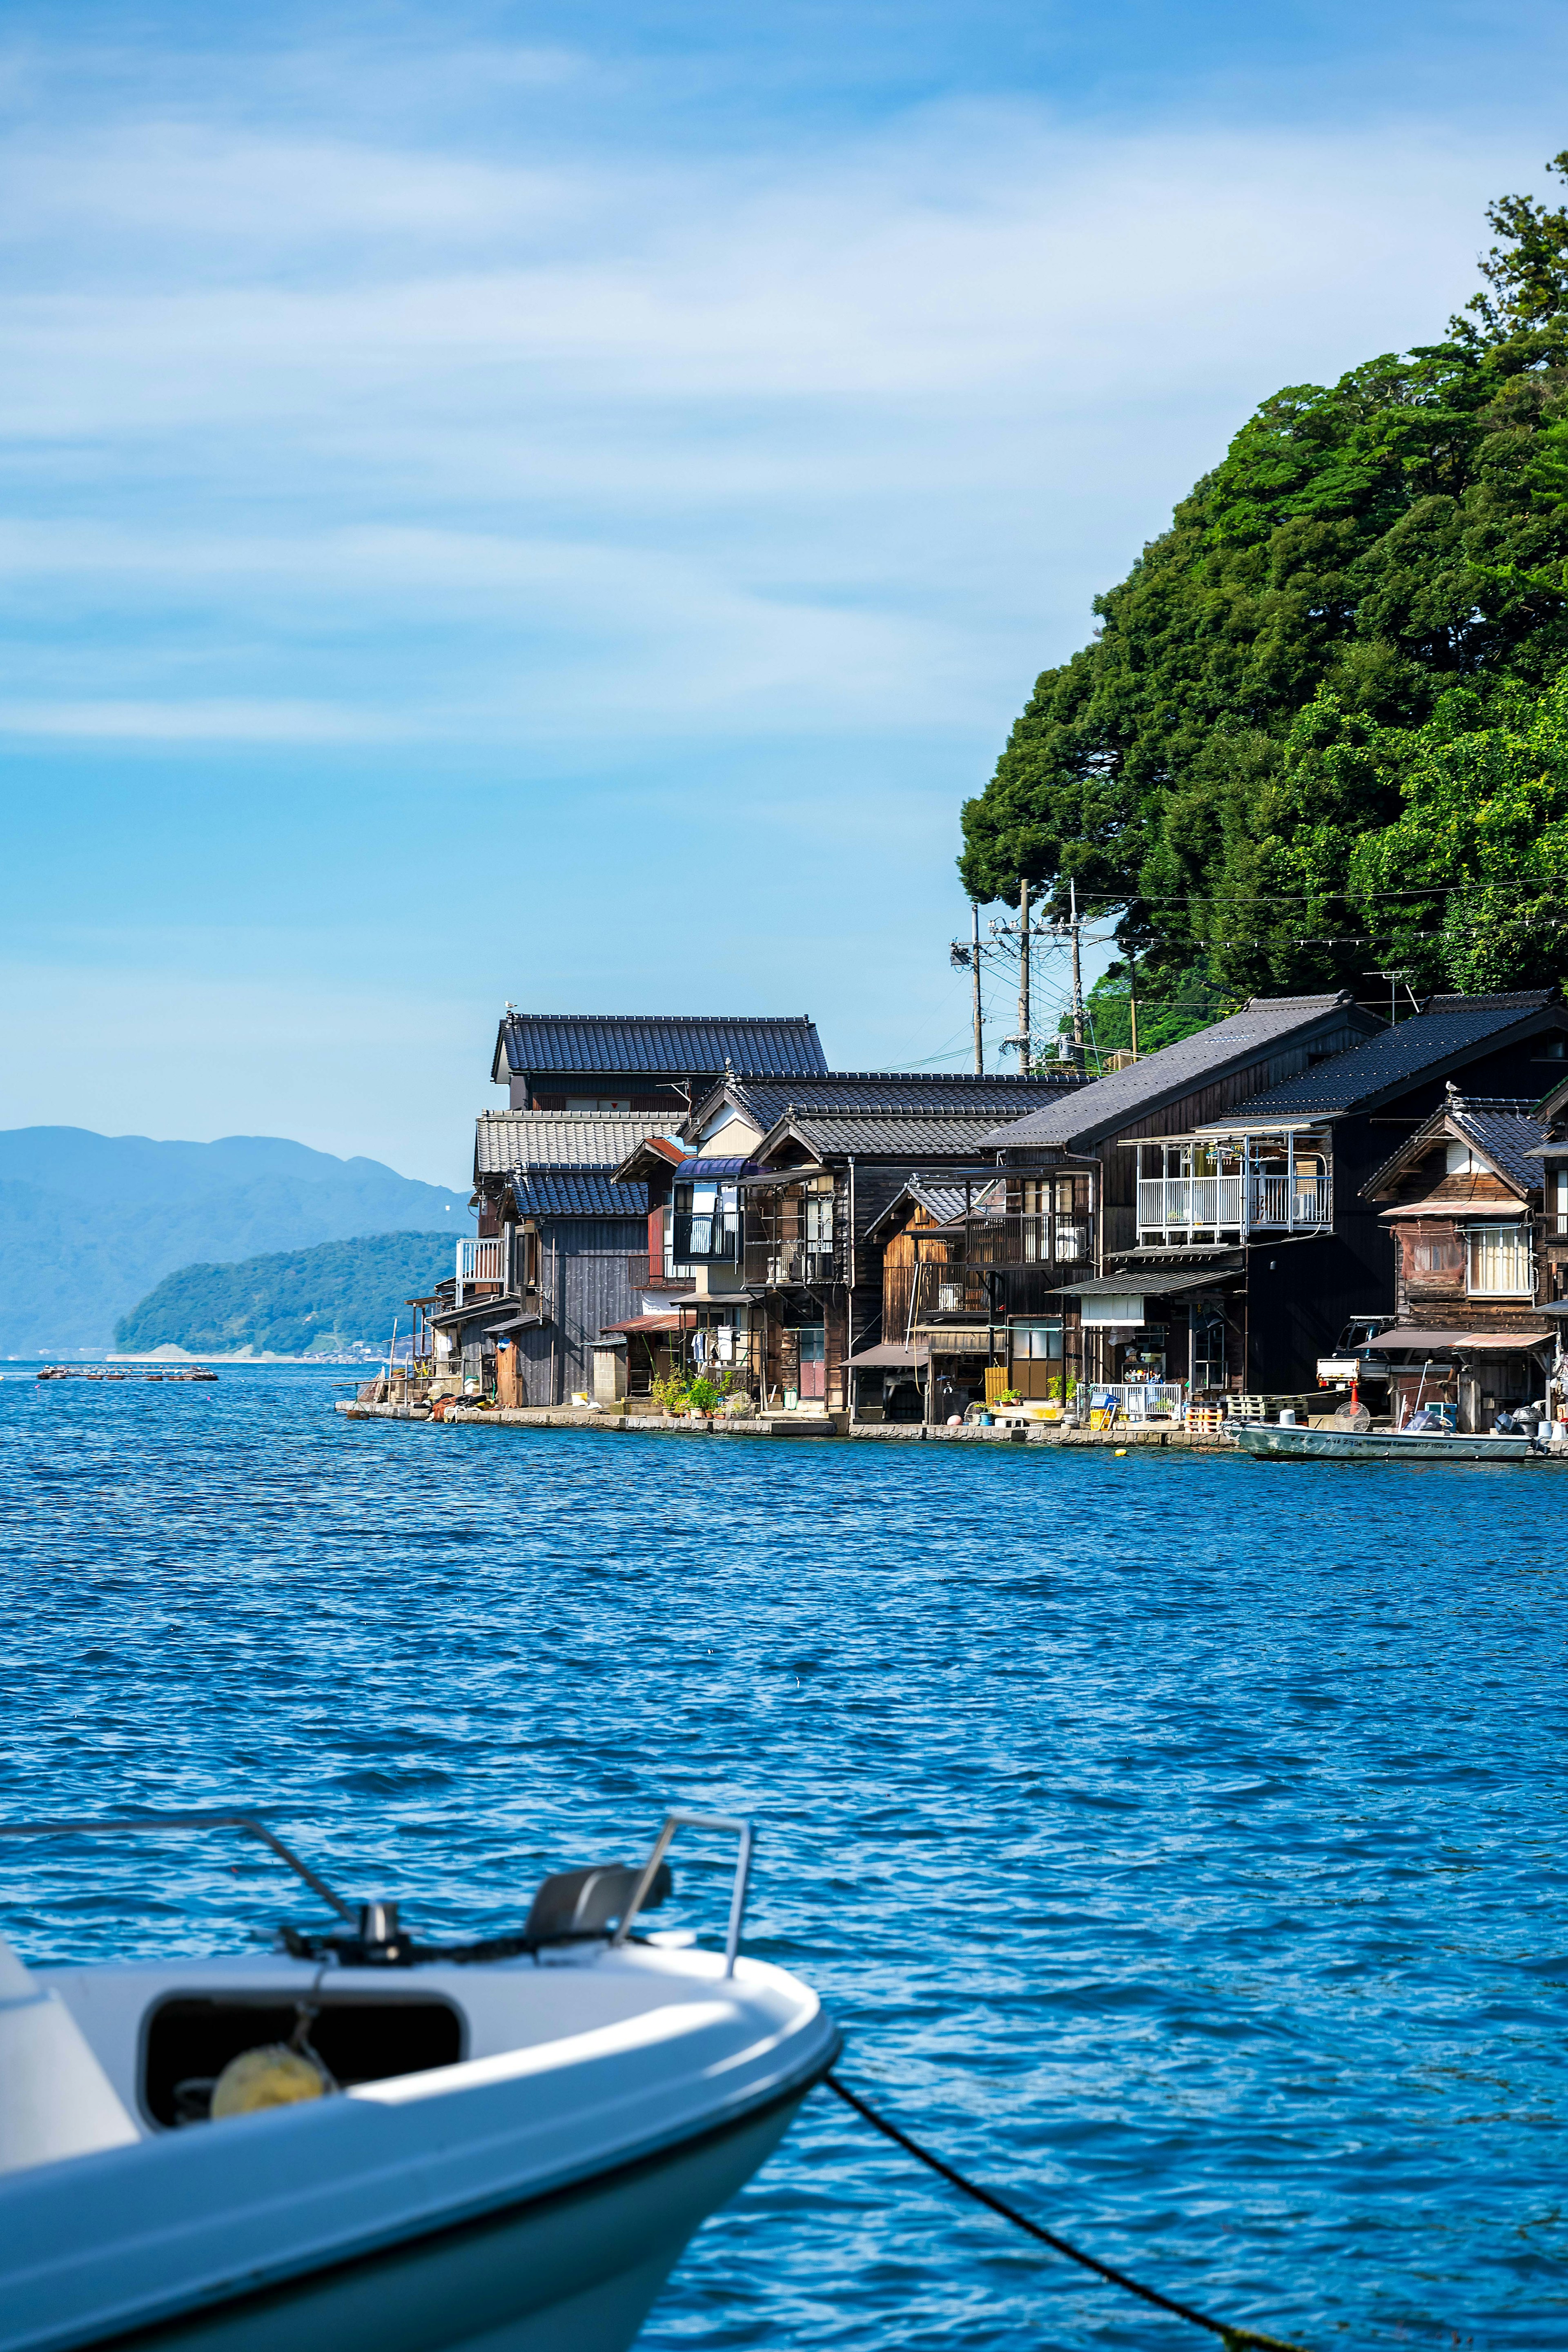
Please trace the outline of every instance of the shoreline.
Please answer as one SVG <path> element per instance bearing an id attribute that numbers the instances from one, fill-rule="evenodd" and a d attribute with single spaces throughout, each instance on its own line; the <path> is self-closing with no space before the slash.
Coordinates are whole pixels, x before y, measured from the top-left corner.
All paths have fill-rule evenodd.
<path id="1" fill-rule="evenodd" d="M 1005 1427 L 851 1423 L 843 1412 L 808 1419 L 795 1414 L 703 1422 L 654 1414 L 630 1414 L 558 1407 L 495 1409 L 455 1408 L 436 1423 L 427 1406 L 340 1401 L 333 1409 L 342 1419 L 416 1422 L 437 1427 L 555 1428 L 699 1438 L 776 1439 L 800 1444 L 826 1441 L 900 1444 L 927 1443 L 1096 1448 L 1119 1453 L 1151 1451 L 1239 1453 L 1237 1441 L 1219 1434 L 1197 1434 L 1173 1424 L 1133 1424 L 1120 1430 L 1096 1431 L 1041 1423 Z"/>

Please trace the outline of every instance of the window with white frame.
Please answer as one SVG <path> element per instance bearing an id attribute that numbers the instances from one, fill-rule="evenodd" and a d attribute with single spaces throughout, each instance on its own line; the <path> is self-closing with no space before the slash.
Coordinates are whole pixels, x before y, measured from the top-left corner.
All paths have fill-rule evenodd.
<path id="1" fill-rule="evenodd" d="M 1529 1227 L 1522 1223 L 1478 1225 L 1468 1229 L 1467 1292 L 1473 1297 L 1534 1297 L 1534 1270 Z"/>

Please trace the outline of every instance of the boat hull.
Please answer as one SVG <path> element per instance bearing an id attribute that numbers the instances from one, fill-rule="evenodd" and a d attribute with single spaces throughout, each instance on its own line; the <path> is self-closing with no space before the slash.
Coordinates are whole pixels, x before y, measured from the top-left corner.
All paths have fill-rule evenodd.
<path id="1" fill-rule="evenodd" d="M 238 2295 L 217 2308 L 138 2331 L 132 2341 L 152 2352 L 345 2352 L 345 2347 L 374 2346 L 376 2352 L 626 2352 L 686 2244 L 708 2215 L 734 2196 L 784 2138 L 804 2093 L 736 2125 L 578 2188 L 275 2287 Z"/>
<path id="2" fill-rule="evenodd" d="M 1257 1458 L 1367 1461 L 1529 1462 L 1545 1459 L 1531 1439 L 1522 1435 L 1445 1434 L 1435 1432 L 1360 1431 L 1289 1426 L 1232 1421 L 1225 1426 L 1244 1450 Z"/>
<path id="3" fill-rule="evenodd" d="M 691 2233 L 764 2162 L 837 2053 L 839 2036 L 809 1988 L 768 1964 L 699 1951 L 588 1946 L 543 1960 L 373 1969 L 264 1956 L 48 1971 L 143 2134 L 136 2142 L 17 2169 L 0 2179 L 0 2352 L 78 2352 L 120 2345 L 207 2352 L 625 2352 Z M 311 1998 L 319 2030 L 378 2007 L 398 2032 L 416 1991 L 460 2011 L 466 2054 L 451 2063 L 349 2084 L 339 2095 L 220 2122 L 167 2128 L 159 2122 L 159 2021 L 207 2002 L 222 2021 L 238 2010 L 272 2039 L 279 1998 Z"/>

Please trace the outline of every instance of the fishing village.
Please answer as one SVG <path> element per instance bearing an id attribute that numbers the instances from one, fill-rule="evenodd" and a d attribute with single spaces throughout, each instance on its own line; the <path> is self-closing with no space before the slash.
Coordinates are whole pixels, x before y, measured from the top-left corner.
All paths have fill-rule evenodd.
<path id="1" fill-rule="evenodd" d="M 1142 1445 L 1236 1445 L 1235 1423 L 1476 1437 L 1514 1433 L 1568 1454 L 1568 1013 L 1552 989 L 1486 996 L 1431 995 L 1390 1018 L 1345 992 L 1261 998 L 1184 1040 L 1089 1078 L 1080 1049 L 1024 1076 L 832 1070 L 811 1019 L 504 1014 L 489 1073 L 508 1104 L 478 1114 L 472 1160 L 478 1236 L 457 1241 L 453 1274 L 410 1307 L 408 1349 L 339 1412 L 462 1423 L 596 1425 L 735 1434 Z"/>
<path id="2" fill-rule="evenodd" d="M 14 0 L 7 177 L 10 907 L 0 1201 L 0 2352 L 1547 2352 L 1568 2344 L 1568 2221 L 1552 2152 L 1568 2113 L 1568 1570 L 1549 1501 L 1568 1463 L 1568 173 L 1552 11 L 1031 8 L 399 6 L 226 12 Z"/>

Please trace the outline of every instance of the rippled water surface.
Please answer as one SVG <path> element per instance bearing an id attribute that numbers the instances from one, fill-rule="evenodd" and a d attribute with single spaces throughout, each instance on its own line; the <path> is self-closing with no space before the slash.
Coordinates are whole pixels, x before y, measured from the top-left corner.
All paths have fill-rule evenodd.
<path id="1" fill-rule="evenodd" d="M 545 1868 L 634 1854 L 668 1799 L 755 1814 L 762 1825 L 749 1948 L 809 1977 L 844 2023 L 848 2080 L 1053 2228 L 1181 2295 L 1312 2345 L 1568 2345 L 1568 2230 L 1561 2182 L 1568 1948 L 1563 1853 L 1566 1469 L 1319 1465 L 1016 1448 L 879 1447 L 345 1424 L 331 1410 L 342 1374 L 227 1370 L 216 1387 L 38 1385 L 15 1366 L 0 1383 L 5 1635 L 0 1814 L 266 1801 L 307 1855 L 359 1895 L 396 1895 L 426 1931 L 514 1924 Z M 1087 2279 L 954 2197 L 819 2093 L 779 2157 L 692 2244 L 646 2330 L 647 2346 L 1157 2347 L 1204 2340 Z M 260 1853 L 195 1837 L 138 1849 L 0 1848 L 0 1927 L 33 1958 L 234 1946 L 301 1907 Z M 719 1926 L 722 1880 L 685 1870 L 686 1916 Z"/>

